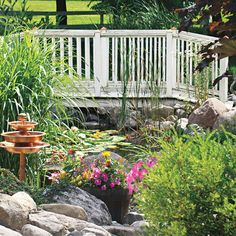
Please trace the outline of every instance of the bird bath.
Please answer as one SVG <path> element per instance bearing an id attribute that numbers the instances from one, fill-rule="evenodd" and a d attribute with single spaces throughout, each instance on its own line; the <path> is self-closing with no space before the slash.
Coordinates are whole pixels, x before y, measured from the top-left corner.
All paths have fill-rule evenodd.
<path id="1" fill-rule="evenodd" d="M 41 148 L 48 147 L 49 145 L 48 143 L 42 142 L 42 139 L 45 134 L 44 132 L 34 131 L 29 131 L 34 128 L 37 124 L 38 123 L 34 122 L 27 121 L 27 117 L 26 114 L 19 114 L 18 119 L 18 121 L 15 121 L 9 122 L 10 127 L 17 131 L 5 132 L 1 134 L 4 137 L 5 141 L 1 142 L 0 143 L 0 147 L 4 148 L 7 151 L 11 153 L 20 154 L 20 158 L 19 179 L 22 181 L 26 180 L 25 179 L 25 175 L 26 159 L 25 154 L 35 153 L 39 152 Z"/>

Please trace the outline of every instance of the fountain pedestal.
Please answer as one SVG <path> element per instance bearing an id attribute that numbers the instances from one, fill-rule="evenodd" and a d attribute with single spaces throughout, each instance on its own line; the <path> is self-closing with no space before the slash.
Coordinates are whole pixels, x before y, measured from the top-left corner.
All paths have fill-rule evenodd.
<path id="1" fill-rule="evenodd" d="M 26 114 L 19 114 L 18 119 L 18 121 L 15 121 L 9 122 L 10 127 L 17 131 L 5 132 L 1 134 L 4 137 L 5 141 L 1 142 L 0 143 L 0 147 L 4 148 L 7 151 L 11 153 L 20 154 L 20 158 L 19 177 L 20 180 L 23 181 L 25 180 L 25 176 L 26 158 L 25 154 L 34 153 L 35 153 L 39 152 L 41 148 L 48 147 L 49 145 L 48 143 L 42 142 L 42 137 L 46 134 L 43 132 L 33 131 L 29 131 L 34 128 L 37 124 L 38 123 L 34 122 L 27 121 L 27 117 Z"/>

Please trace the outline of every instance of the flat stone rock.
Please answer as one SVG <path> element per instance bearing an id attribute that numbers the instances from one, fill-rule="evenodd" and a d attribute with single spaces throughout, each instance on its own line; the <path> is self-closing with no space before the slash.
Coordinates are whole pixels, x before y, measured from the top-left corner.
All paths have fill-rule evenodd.
<path id="1" fill-rule="evenodd" d="M 21 236 L 23 235 L 19 233 L 3 226 L 1 224 L 0 227 L 0 236 Z"/>
<path id="2" fill-rule="evenodd" d="M 40 205 L 41 208 L 47 211 L 53 212 L 59 214 L 65 215 L 70 217 L 82 220 L 87 221 L 88 219 L 87 213 L 85 211 L 82 207 L 73 205 L 57 203 L 55 204 L 44 204 Z"/>
<path id="3" fill-rule="evenodd" d="M 84 209 L 88 216 L 88 221 L 94 223 L 98 225 L 109 225 L 112 223 L 112 219 L 107 207 L 105 203 L 94 196 L 79 188 L 74 186 L 67 186 L 66 188 L 52 193 L 48 192 L 49 195 L 55 202 L 64 204 L 68 204 L 82 207 Z"/>
<path id="4" fill-rule="evenodd" d="M 96 229 L 102 232 L 106 235 L 107 231 L 103 228 L 92 223 L 70 217 L 64 215 L 46 211 L 42 211 L 35 213 L 30 214 L 29 217 L 30 224 L 34 225 L 49 232 L 55 236 L 63 236 L 67 234 L 71 229 L 79 231 L 79 232 L 86 228 L 91 228 Z"/>
<path id="5" fill-rule="evenodd" d="M 110 236 L 112 235 L 108 232 L 103 230 L 91 228 L 85 228 L 81 231 L 82 235 L 82 236 L 89 235 L 104 236 Z"/>
<path id="6" fill-rule="evenodd" d="M 48 212 L 44 211 L 40 211 L 40 212 L 30 214 L 29 216 L 29 220 L 30 224 L 31 224 L 45 230 L 55 236 L 64 236 L 66 233 L 65 227 L 63 223 L 59 220 L 58 219 L 55 213 Z"/>
<path id="7" fill-rule="evenodd" d="M 21 231 L 21 232 L 23 235 L 24 236 L 52 236 L 52 234 L 40 228 L 30 224 L 25 224 L 27 225 L 24 225 Z"/>

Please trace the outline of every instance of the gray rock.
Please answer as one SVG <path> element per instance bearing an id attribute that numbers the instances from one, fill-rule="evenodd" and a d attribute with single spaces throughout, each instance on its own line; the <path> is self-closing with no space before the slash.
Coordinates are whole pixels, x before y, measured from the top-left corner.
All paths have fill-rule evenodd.
<path id="1" fill-rule="evenodd" d="M 213 127 L 214 129 L 218 129 L 222 127 L 222 125 L 225 129 L 234 133 L 236 132 L 236 110 L 232 110 L 232 111 L 225 112 L 221 114 L 217 117 L 216 121 Z"/>
<path id="2" fill-rule="evenodd" d="M 8 200 L 6 196 L 2 199 L 0 201 L 0 225 L 3 225 L 12 229 L 20 230 L 27 222 L 29 212 L 21 205 L 17 202 L 10 198 Z"/>
<path id="3" fill-rule="evenodd" d="M 110 236 L 112 235 L 108 232 L 104 230 L 97 229 L 91 228 L 85 228 L 81 231 L 82 235 L 83 236 L 87 235 L 86 236 L 93 234 L 91 235 L 102 236 Z"/>
<path id="4" fill-rule="evenodd" d="M 144 220 L 144 215 L 142 214 L 140 214 L 136 212 L 129 212 L 124 218 L 124 219 L 123 223 L 126 224 L 130 225 L 135 222 L 137 221 L 141 221 Z"/>
<path id="5" fill-rule="evenodd" d="M 213 128 L 213 126 L 218 116 L 225 112 L 229 111 L 228 110 L 225 105 L 225 104 L 215 98 L 209 98 L 197 109 L 193 111 L 189 117 L 189 124 L 196 124 L 204 128 Z"/>
<path id="6" fill-rule="evenodd" d="M 62 214 L 70 217 L 82 220 L 87 221 L 88 219 L 87 213 L 85 211 L 82 207 L 73 205 L 65 204 L 55 203 L 57 204 L 44 204 L 40 206 L 43 209 L 47 211 L 53 212 L 58 214 Z"/>
<path id="7" fill-rule="evenodd" d="M 178 118 L 176 115 L 171 115 L 167 117 L 166 120 L 167 121 L 176 122 Z"/>
<path id="8" fill-rule="evenodd" d="M 134 227 L 126 226 L 116 226 L 112 225 L 114 226 L 104 226 L 104 230 L 105 229 L 112 234 L 114 234 L 118 236 L 138 236 L 139 234 L 139 233 Z"/>
<path id="9" fill-rule="evenodd" d="M 188 113 L 183 109 L 178 109 L 175 111 L 175 115 L 179 118 L 187 118 L 188 117 Z"/>
<path id="10" fill-rule="evenodd" d="M 136 128 L 138 127 L 141 115 L 140 111 L 131 111 L 127 117 L 125 121 L 124 127 L 125 126 L 127 128 Z"/>
<path id="11" fill-rule="evenodd" d="M 29 220 L 30 224 L 31 224 L 45 230 L 45 231 L 49 232 L 55 236 L 63 236 L 66 234 L 66 230 L 64 224 L 59 220 L 57 216 L 58 214 L 53 213 L 44 211 L 40 211 L 40 212 L 30 214 L 29 216 Z"/>
<path id="12" fill-rule="evenodd" d="M 94 130 L 95 129 L 99 129 L 100 127 L 100 126 L 99 122 L 93 121 L 89 121 L 91 122 L 84 122 L 83 125 L 88 129 Z"/>
<path id="13" fill-rule="evenodd" d="M 13 195 L 12 196 L 12 200 L 13 200 L 21 205 L 25 210 L 26 211 L 33 211 L 37 210 L 37 206 L 35 202 L 29 194 L 25 192 L 18 192 Z"/>
<path id="14" fill-rule="evenodd" d="M 153 107 L 150 112 L 151 114 L 152 119 L 157 120 L 166 119 L 168 116 L 173 115 L 174 115 L 174 108 L 170 106 L 163 105 L 159 107 Z"/>
<path id="15" fill-rule="evenodd" d="M 52 199 L 54 201 L 58 203 L 69 204 L 79 206 L 83 208 L 87 214 L 88 216 L 88 221 L 94 223 L 98 225 L 110 225 L 112 221 L 111 216 L 105 203 L 98 199 L 94 196 L 79 188 L 74 186 L 67 186 L 67 187 L 63 189 L 56 192 L 49 192 L 45 193 L 48 194 Z"/>
<path id="16" fill-rule="evenodd" d="M 188 123 L 188 119 L 186 118 L 180 118 L 176 123 L 176 131 L 180 133 L 184 133 L 186 131 Z"/>
<path id="17" fill-rule="evenodd" d="M 25 224 L 27 225 L 24 225 L 21 231 L 23 235 L 24 236 L 52 236 L 52 234 L 40 228 L 30 224 Z"/>
<path id="18" fill-rule="evenodd" d="M 1 224 L 0 227 L 0 236 L 21 236 L 23 235 L 19 233 L 3 226 Z"/>
<path id="19" fill-rule="evenodd" d="M 170 129 L 174 127 L 175 123 L 171 121 L 163 121 L 161 122 L 160 123 L 160 129 L 161 129 L 165 130 Z"/>
<path id="20" fill-rule="evenodd" d="M 130 225 L 136 229 L 136 233 L 137 231 L 140 235 L 145 236 L 145 235 L 148 236 L 146 230 L 149 226 L 149 223 L 143 220 L 139 221 L 137 221 Z"/>

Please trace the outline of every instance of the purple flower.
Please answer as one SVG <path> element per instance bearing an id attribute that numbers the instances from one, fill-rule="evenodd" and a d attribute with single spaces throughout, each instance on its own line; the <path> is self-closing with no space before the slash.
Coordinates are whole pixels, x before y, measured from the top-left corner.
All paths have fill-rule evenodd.
<path id="1" fill-rule="evenodd" d="M 96 179 L 95 181 L 95 185 L 98 186 L 100 186 L 102 182 L 100 179 Z"/>
<path id="2" fill-rule="evenodd" d="M 101 188 L 102 191 L 106 191 L 107 187 L 106 189 L 106 185 L 103 185 Z"/>
<path id="3" fill-rule="evenodd" d="M 112 190 L 115 186 L 115 183 L 113 182 L 110 183 L 110 187 Z"/>

